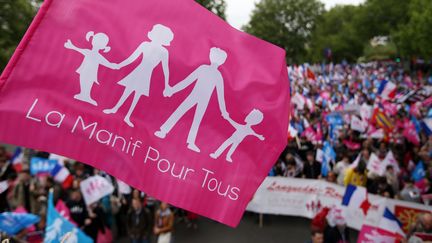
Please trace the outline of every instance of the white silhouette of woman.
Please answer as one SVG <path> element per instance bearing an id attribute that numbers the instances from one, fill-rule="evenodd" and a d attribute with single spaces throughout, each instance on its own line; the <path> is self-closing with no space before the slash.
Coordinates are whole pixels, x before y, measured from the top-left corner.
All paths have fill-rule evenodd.
<path id="1" fill-rule="evenodd" d="M 109 38 L 105 33 L 99 33 L 95 34 L 92 30 L 86 34 L 86 40 L 89 41 L 91 40 L 92 45 L 92 49 L 85 49 L 79 48 L 74 45 L 71 40 L 67 40 L 67 41 L 64 45 L 65 48 L 76 51 L 80 53 L 84 56 L 84 60 L 76 72 L 80 75 L 80 93 L 74 96 L 75 99 L 89 103 L 93 105 L 97 106 L 97 102 L 91 98 L 91 90 L 94 84 L 94 83 L 99 84 L 98 79 L 98 70 L 100 65 L 102 65 L 112 69 L 119 69 L 117 65 L 106 60 L 100 53 L 101 49 L 105 53 L 109 52 L 111 48 L 108 46 Z"/>
<path id="2" fill-rule="evenodd" d="M 157 23 L 148 34 L 148 38 L 152 41 L 148 42 L 143 42 L 135 51 L 131 56 L 119 64 L 120 68 L 129 65 L 141 56 L 143 56 L 141 63 L 128 75 L 117 83 L 125 87 L 125 89 L 121 97 L 115 106 L 111 109 L 105 109 L 103 112 L 107 114 L 112 114 L 117 112 L 119 108 L 123 105 L 127 98 L 134 93 L 134 97 L 131 105 L 124 119 L 124 120 L 130 127 L 134 127 L 134 125 L 130 120 L 131 115 L 135 108 L 141 96 L 149 96 L 150 82 L 154 68 L 155 69 L 161 62 L 165 79 L 165 89 L 169 88 L 169 69 L 168 67 L 169 53 L 165 46 L 169 46 L 174 37 L 174 35 L 170 28 L 167 27 Z"/>

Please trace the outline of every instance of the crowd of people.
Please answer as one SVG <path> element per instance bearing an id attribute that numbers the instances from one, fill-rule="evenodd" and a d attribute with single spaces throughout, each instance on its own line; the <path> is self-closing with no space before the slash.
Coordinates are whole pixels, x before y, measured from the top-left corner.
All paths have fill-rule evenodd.
<path id="1" fill-rule="evenodd" d="M 39 216 L 40 220 L 33 229 L 26 228 L 14 236 L 8 236 L 2 235 L 1 239 L 12 237 L 13 242 L 42 242 L 46 225 L 48 192 L 52 189 L 54 197 L 54 205 L 64 204 L 69 211 L 66 217 L 96 242 L 111 242 L 117 239 L 128 239 L 132 242 L 146 243 L 151 242 L 171 243 L 174 228 L 175 216 L 177 221 L 182 220 L 191 228 L 197 229 L 196 219 L 198 215 L 175 208 L 148 196 L 144 193 L 126 185 L 130 191 L 124 190 L 125 184 L 103 172 L 85 164 L 65 158 L 61 159 L 61 163 L 68 168 L 72 177 L 71 183 L 64 184 L 57 182 L 50 174 L 32 175 L 29 166 L 30 158 L 48 158 L 53 156 L 48 153 L 25 149 L 23 162 L 17 170 L 11 160 L 11 155 L 4 146 L 0 146 L 0 181 L 8 181 L 8 188 L 0 194 L 0 212 L 21 212 L 31 213 Z M 115 189 L 113 193 L 90 205 L 86 205 L 80 187 L 80 182 L 94 175 L 102 176 L 113 185 Z M 119 190 L 121 182 L 124 189 Z"/>
<path id="2" fill-rule="evenodd" d="M 349 184 L 365 187 L 369 193 L 395 199 L 428 204 L 432 188 L 430 184 L 432 172 L 432 140 L 431 131 L 432 105 L 432 71 L 424 67 L 414 72 L 407 72 L 403 64 L 390 61 L 351 65 L 343 64 L 290 66 L 288 70 L 291 86 L 292 105 L 288 145 L 271 171 L 269 175 L 298 178 L 319 179 L 345 186 Z M 432 234 L 432 215 L 426 215 L 424 231 Z M 324 231 L 314 229 L 313 236 L 319 239 L 327 237 Z M 420 229 L 414 225 L 412 232 Z M 323 242 L 334 242 L 327 239 Z"/>
<path id="3" fill-rule="evenodd" d="M 432 140 L 430 122 L 432 115 L 432 77 L 430 72 L 419 70 L 414 74 L 405 72 L 402 64 L 389 62 L 352 65 L 344 64 L 290 66 L 288 69 L 291 86 L 292 105 L 288 145 L 270 172 L 269 176 L 279 176 L 299 178 L 319 179 L 345 186 L 349 184 L 366 187 L 368 192 L 385 197 L 420 203 L 428 203 L 428 195 L 432 193 L 430 182 L 432 171 Z M 0 194 L 0 213 L 19 209 L 38 215 L 41 219 L 33 232 L 23 231 L 16 236 L 17 240 L 29 240 L 28 237 L 44 231 L 46 222 L 48 191 L 53 188 L 55 204 L 63 201 L 70 212 L 70 218 L 80 229 L 97 242 L 98 237 L 105 236 L 115 228 L 114 238 L 128 238 L 133 242 L 148 242 L 152 238 L 157 238 L 168 243 L 174 228 L 174 215 L 184 220 L 191 228 L 196 228 L 197 215 L 169 207 L 166 203 L 162 203 L 133 188 L 129 193 L 119 190 L 119 183 L 116 179 L 101 171 L 79 162 L 66 159 L 62 161 L 72 175 L 72 183 L 65 187 L 54 180 L 50 175 L 38 176 L 30 175 L 29 162 L 32 157 L 49 158 L 49 153 L 25 149 L 22 168 L 15 170 L 10 152 L 0 145 L 0 182 L 8 180 L 8 188 Z M 86 205 L 80 190 L 80 182 L 93 175 L 100 175 L 112 183 L 115 188 L 114 193 L 91 205 Z M 316 226 L 313 230 L 313 242 L 338 242 L 349 239 L 345 228 L 333 227 L 322 229 Z M 432 233 L 432 215 L 423 215 L 412 230 Z M 339 235 L 334 240 L 330 240 L 333 235 Z"/>

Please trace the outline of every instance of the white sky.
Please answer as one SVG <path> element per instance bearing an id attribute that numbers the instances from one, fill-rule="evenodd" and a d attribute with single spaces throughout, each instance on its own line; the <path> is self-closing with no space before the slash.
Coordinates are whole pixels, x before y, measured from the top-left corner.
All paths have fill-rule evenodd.
<path id="1" fill-rule="evenodd" d="M 227 14 L 228 22 L 235 27 L 239 29 L 249 21 L 251 12 L 254 9 L 255 3 L 260 0 L 226 0 L 227 4 Z M 331 8 L 337 4 L 354 4 L 356 5 L 364 2 L 364 0 L 320 0 L 325 4 L 327 9 Z"/>

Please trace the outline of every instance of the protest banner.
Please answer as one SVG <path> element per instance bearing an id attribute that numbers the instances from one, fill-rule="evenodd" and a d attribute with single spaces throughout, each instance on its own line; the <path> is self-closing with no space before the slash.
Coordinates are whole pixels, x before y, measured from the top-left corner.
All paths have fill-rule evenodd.
<path id="1" fill-rule="evenodd" d="M 50 152 L 83 162 L 105 171 L 132 186 L 170 204 L 208 217 L 231 226 L 238 224 L 248 203 L 287 143 L 290 97 L 284 50 L 235 29 L 194 1 L 149 0 L 132 0 L 126 1 L 46 0 L 0 79 L 0 123 L 4 125 L 0 132 L 0 141 Z"/>
<path id="2" fill-rule="evenodd" d="M 247 210 L 253 212 L 267 214 L 294 216 L 309 218 L 313 218 L 322 208 L 326 207 L 341 206 L 343 197 L 345 192 L 345 187 L 339 185 L 318 180 L 301 179 L 281 177 L 267 177 L 257 191 L 253 199 L 248 206 Z M 361 208 L 354 210 L 345 210 L 345 216 L 347 219 L 347 225 L 353 229 L 360 230 L 364 224 L 374 227 L 379 225 L 381 219 L 386 207 L 397 216 L 402 223 L 404 229 L 418 217 L 419 213 L 427 211 L 428 207 L 424 205 L 420 204 L 390 199 L 370 194 L 366 197 L 371 204 L 366 216 Z"/>

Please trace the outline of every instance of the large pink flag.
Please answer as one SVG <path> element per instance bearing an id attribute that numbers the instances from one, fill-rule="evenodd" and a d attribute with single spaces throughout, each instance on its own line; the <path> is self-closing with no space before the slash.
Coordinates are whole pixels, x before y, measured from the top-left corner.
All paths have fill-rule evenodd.
<path id="1" fill-rule="evenodd" d="M 289 114 L 289 87 L 284 51 L 270 44 L 236 30 L 192 0 L 177 1 L 167 0 L 104 0 L 46 0 L 33 23 L 0 79 L 0 141 L 47 151 L 82 161 L 104 170 L 123 181 L 159 199 L 232 226 L 237 225 L 249 201 L 286 144 Z"/>

